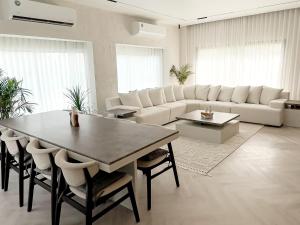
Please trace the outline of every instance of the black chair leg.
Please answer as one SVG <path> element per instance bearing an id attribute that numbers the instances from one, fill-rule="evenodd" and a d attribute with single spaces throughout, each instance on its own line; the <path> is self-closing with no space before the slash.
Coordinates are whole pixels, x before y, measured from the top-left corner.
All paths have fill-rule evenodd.
<path id="1" fill-rule="evenodd" d="M 5 174 L 4 178 L 5 176 L 4 181 L 4 191 L 6 192 L 8 189 L 9 178 L 10 170 L 10 161 L 11 157 L 9 153 L 6 153 L 5 162 Z"/>
<path id="2" fill-rule="evenodd" d="M 24 153 L 23 151 L 19 151 L 19 206 L 22 207 L 23 207 L 24 203 Z"/>
<path id="3" fill-rule="evenodd" d="M 146 172 L 147 182 L 147 206 L 148 210 L 151 210 L 151 170 L 149 170 Z"/>
<path id="4" fill-rule="evenodd" d="M 51 184 L 51 213 L 52 225 L 55 225 L 55 221 L 56 207 L 57 195 L 56 197 L 57 185 L 57 171 L 56 169 L 52 167 L 52 171 Z"/>
<path id="5" fill-rule="evenodd" d="M 5 142 L 3 141 L 1 141 L 1 189 L 4 189 L 5 177 Z"/>
<path id="6" fill-rule="evenodd" d="M 132 184 L 132 183 L 131 181 L 128 185 L 128 191 L 130 198 L 134 214 L 135 218 L 135 219 L 137 223 L 141 221 L 140 220 L 138 209 L 137 206 L 134 192 Z"/>
<path id="7" fill-rule="evenodd" d="M 35 183 L 34 185 L 34 180 L 36 175 L 35 168 L 35 164 L 33 160 L 32 159 L 31 168 L 31 173 L 29 183 L 29 187 L 28 204 L 27 211 L 30 212 L 31 212 L 32 208 L 33 199 L 34 187 Z"/>
<path id="8" fill-rule="evenodd" d="M 171 161 L 174 174 L 176 185 L 178 187 L 180 186 L 179 181 L 178 174 L 177 172 L 175 160 L 173 152 L 172 145 L 171 143 L 168 143 L 168 147 L 170 156 L 170 159 Z"/>
<path id="9" fill-rule="evenodd" d="M 60 221 L 61 208 L 62 204 L 62 197 L 64 190 L 65 186 L 65 182 L 61 171 L 60 170 L 58 185 L 56 199 L 55 216 L 55 220 L 54 224 L 57 225 L 59 225 Z"/>

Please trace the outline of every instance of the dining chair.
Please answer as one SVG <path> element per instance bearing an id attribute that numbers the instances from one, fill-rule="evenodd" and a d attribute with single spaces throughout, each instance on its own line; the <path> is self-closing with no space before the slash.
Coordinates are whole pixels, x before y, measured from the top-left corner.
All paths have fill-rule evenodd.
<path id="1" fill-rule="evenodd" d="M 0 143 L 1 151 L 0 155 L 1 165 L 1 189 L 4 189 L 4 178 L 5 174 L 4 176 L 5 170 L 5 151 L 6 145 L 5 147 L 5 142 L 0 139 Z M 2 134 L 6 129 L 7 128 L 1 127 L 0 128 L 0 137 Z"/>
<path id="2" fill-rule="evenodd" d="M 140 170 L 146 175 L 147 179 L 147 207 L 149 211 L 151 208 L 151 180 L 163 173 L 172 168 L 174 174 L 176 185 L 178 188 L 180 186 L 174 156 L 172 146 L 170 142 L 168 145 L 168 150 L 162 149 L 158 149 L 138 159 L 137 164 L 138 169 Z M 168 162 L 168 165 L 159 171 L 154 174 L 152 174 L 152 170 L 164 164 Z"/>
<path id="3" fill-rule="evenodd" d="M 55 162 L 62 172 L 59 176 L 58 193 L 58 197 L 56 209 L 56 225 L 58 225 L 60 220 L 61 205 L 64 201 L 86 215 L 85 216 L 86 225 L 90 225 L 98 219 L 117 206 L 122 202 L 128 198 L 130 198 L 136 222 L 140 221 L 133 188 L 132 183 L 132 177 L 125 173 L 119 172 L 107 173 L 100 170 L 97 162 L 89 159 L 78 161 L 75 157 L 65 150 L 60 150 L 55 157 Z M 127 188 L 128 192 L 105 208 L 93 216 L 93 210 L 107 201 L 107 200 Z M 85 201 L 83 205 L 75 198 L 76 196 Z"/>
<path id="4" fill-rule="evenodd" d="M 33 202 L 34 186 L 37 185 L 50 192 L 51 192 L 51 214 L 52 224 L 56 223 L 55 222 L 55 212 L 56 202 L 57 180 L 57 167 L 54 161 L 54 155 L 58 152 L 60 148 L 56 147 L 52 147 L 50 148 L 44 147 L 42 143 L 36 139 L 32 139 L 29 143 L 26 148 L 27 152 L 31 154 L 32 158 L 29 185 L 28 206 L 26 211 L 31 212 Z"/>
<path id="5" fill-rule="evenodd" d="M 30 166 L 31 155 L 27 153 L 25 149 L 28 141 L 26 136 L 17 136 L 15 132 L 11 130 L 5 130 L 1 136 L 1 140 L 5 142 L 6 149 L 5 154 L 5 166 L 4 187 L 4 191 L 8 191 L 9 177 L 11 167 L 15 171 L 19 174 L 19 204 L 21 208 L 24 204 L 24 180 L 30 177 L 29 174 L 28 169 Z"/>

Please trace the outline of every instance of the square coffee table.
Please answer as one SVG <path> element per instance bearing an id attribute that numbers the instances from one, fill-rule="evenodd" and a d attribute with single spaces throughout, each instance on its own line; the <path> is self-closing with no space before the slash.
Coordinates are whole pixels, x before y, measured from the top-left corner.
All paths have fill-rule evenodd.
<path id="1" fill-rule="evenodd" d="M 239 114 L 228 113 L 218 112 L 214 112 L 214 115 L 212 119 L 202 119 L 201 114 L 202 110 L 198 110 L 191 112 L 178 117 L 177 117 L 180 121 L 176 123 L 176 129 L 180 131 L 180 135 L 192 138 L 199 139 L 209 142 L 220 143 L 224 142 L 238 133 L 239 133 L 239 121 L 234 119 L 239 118 Z"/>

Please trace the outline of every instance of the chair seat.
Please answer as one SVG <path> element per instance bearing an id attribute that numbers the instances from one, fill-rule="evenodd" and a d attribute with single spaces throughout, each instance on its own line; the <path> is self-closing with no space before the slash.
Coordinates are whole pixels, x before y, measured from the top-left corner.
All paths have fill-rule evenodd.
<path id="1" fill-rule="evenodd" d="M 140 168 L 148 168 L 160 163 L 167 157 L 168 153 L 168 151 L 163 149 L 158 149 L 140 158 L 137 162 L 137 166 Z"/>
<path id="2" fill-rule="evenodd" d="M 108 194 L 129 183 L 132 179 L 133 178 L 129 175 L 118 171 L 111 173 L 107 173 L 103 171 L 99 171 L 92 179 L 93 179 L 93 197 L 94 201 Z M 86 184 L 78 187 L 74 187 L 70 186 L 70 189 L 74 194 L 83 199 L 86 199 Z"/>

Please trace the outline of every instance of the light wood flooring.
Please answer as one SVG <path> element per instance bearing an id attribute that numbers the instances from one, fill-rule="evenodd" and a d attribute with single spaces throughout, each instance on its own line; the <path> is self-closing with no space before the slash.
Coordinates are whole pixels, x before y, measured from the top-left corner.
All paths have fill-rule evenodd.
<path id="1" fill-rule="evenodd" d="M 146 211 L 146 178 L 138 174 L 137 195 L 141 220 L 141 225 L 300 225 L 300 129 L 290 128 L 285 127 L 281 128 L 264 127 L 255 135 L 211 172 L 211 178 L 191 173 L 178 168 L 181 187 L 176 189 L 172 171 L 170 171 L 153 180 L 153 202 L 151 211 Z M 50 194 L 38 187 L 35 190 L 33 211 L 27 214 L 26 207 L 18 208 L 17 176 L 13 171 L 8 192 L 0 191 L 0 225 L 50 225 Z M 120 206 L 97 221 L 95 225 L 124 225 L 135 224 L 134 217 L 130 210 Z M 69 206 L 63 205 L 61 225 L 75 225 L 84 224 L 84 216 Z M 25 196 L 25 204 L 27 204 L 27 190 Z"/>

